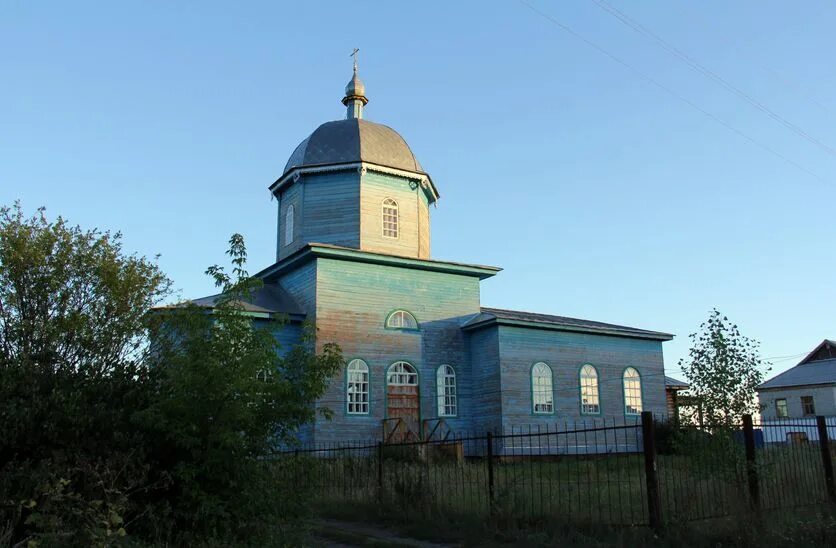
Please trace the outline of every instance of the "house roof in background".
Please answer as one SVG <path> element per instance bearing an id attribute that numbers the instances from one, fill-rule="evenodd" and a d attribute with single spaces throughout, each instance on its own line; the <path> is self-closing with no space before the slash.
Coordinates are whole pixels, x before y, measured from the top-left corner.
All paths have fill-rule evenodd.
<path id="1" fill-rule="evenodd" d="M 674 336 L 668 333 L 646 330 L 624 326 L 561 316 L 493 308 L 482 307 L 480 312 L 464 324 L 463 329 L 472 330 L 494 324 L 511 325 L 515 326 L 580 332 L 627 337 L 661 340 L 671 340 Z"/>
<path id="2" fill-rule="evenodd" d="M 825 349 L 828 349 L 829 358 L 836 358 L 836 341 L 828 339 L 825 339 L 801 360 L 798 365 L 809 363 L 813 361 L 819 361 L 814 359 L 819 352 Z"/>
<path id="3" fill-rule="evenodd" d="M 798 365 L 774 377 L 758 386 L 758 390 L 789 387 L 795 386 L 836 384 L 836 358 L 831 359 L 815 361 Z"/>
<path id="4" fill-rule="evenodd" d="M 665 376 L 665 385 L 667 388 L 678 389 L 685 389 L 689 388 L 689 384 L 683 381 L 681 381 L 672 377 Z"/>

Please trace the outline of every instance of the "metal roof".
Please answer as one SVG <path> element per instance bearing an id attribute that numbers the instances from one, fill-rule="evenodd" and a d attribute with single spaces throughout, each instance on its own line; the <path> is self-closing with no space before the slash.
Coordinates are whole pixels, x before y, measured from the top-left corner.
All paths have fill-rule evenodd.
<path id="1" fill-rule="evenodd" d="M 770 389 L 796 386 L 836 384 L 836 359 L 829 359 L 809 362 L 798 365 L 786 371 L 763 383 L 756 388 L 760 389 Z"/>
<path id="2" fill-rule="evenodd" d="M 678 389 L 684 389 L 689 388 L 689 384 L 669 376 L 665 376 L 665 386 L 668 387 Z"/>
<path id="3" fill-rule="evenodd" d="M 624 326 L 574 318 L 528 312 L 482 307 L 481 312 L 464 324 L 463 329 L 471 329 L 493 323 L 500 323 L 539 326 L 558 329 L 628 337 L 667 340 L 673 339 L 673 335 L 667 333 L 640 329 Z"/>
<path id="4" fill-rule="evenodd" d="M 373 163 L 392 168 L 415 172 L 425 173 L 406 142 L 396 131 L 387 126 L 362 119 L 353 118 L 324 123 L 298 145 L 288 160 L 283 172 L 283 176 L 294 168 L 306 166 L 323 165 L 363 162 Z"/>
<path id="5" fill-rule="evenodd" d="M 248 312 L 263 313 L 281 313 L 291 315 L 304 315 L 304 312 L 289 293 L 277 284 L 265 283 L 262 287 L 254 291 L 249 302 L 242 303 L 244 311 Z M 190 301 L 195 305 L 209 308 L 213 308 L 222 294 L 217 294 Z"/>

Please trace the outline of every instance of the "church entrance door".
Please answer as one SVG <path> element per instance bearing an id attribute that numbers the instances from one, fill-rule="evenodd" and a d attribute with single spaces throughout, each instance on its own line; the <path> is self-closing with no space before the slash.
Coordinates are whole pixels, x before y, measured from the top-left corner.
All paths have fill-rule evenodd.
<path id="1" fill-rule="evenodd" d="M 420 402 L 417 369 L 407 362 L 399 361 L 391 365 L 387 373 L 387 421 L 390 425 L 389 441 L 395 442 L 404 441 L 415 441 L 419 440 L 420 422 Z"/>

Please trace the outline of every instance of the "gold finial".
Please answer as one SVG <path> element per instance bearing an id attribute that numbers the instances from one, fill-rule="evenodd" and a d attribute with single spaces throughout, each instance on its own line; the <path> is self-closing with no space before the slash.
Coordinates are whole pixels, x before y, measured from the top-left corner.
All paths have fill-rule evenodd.
<path id="1" fill-rule="evenodd" d="M 353 57 L 353 72 L 356 74 L 358 70 L 358 65 L 357 61 L 359 52 L 359 48 L 354 48 L 352 54 L 351 52 L 350 57 Z"/>

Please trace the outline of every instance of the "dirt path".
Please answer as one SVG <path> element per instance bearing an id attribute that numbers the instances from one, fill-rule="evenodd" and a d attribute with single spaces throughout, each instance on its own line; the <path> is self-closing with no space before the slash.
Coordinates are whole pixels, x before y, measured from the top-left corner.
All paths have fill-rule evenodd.
<path id="1" fill-rule="evenodd" d="M 434 543 L 400 536 L 397 532 L 384 528 L 364 523 L 347 522 L 328 519 L 319 519 L 313 522 L 313 534 L 318 545 L 334 548 L 361 546 L 388 547 L 439 548 L 450 548 L 455 545 Z"/>

